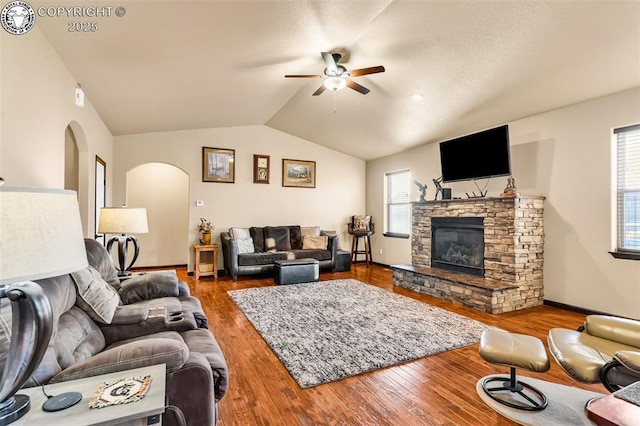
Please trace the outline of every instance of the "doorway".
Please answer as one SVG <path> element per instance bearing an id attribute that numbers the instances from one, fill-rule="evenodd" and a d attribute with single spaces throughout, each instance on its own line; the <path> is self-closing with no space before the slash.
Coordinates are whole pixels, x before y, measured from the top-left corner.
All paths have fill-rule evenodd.
<path id="1" fill-rule="evenodd" d="M 126 201 L 128 207 L 143 207 L 147 209 L 147 217 L 149 233 L 136 235 L 140 243 L 140 254 L 135 266 L 144 267 L 157 267 L 179 265 L 184 265 L 188 264 L 189 244 L 189 176 L 181 168 L 165 163 L 149 163 L 138 166 L 126 173 Z"/>

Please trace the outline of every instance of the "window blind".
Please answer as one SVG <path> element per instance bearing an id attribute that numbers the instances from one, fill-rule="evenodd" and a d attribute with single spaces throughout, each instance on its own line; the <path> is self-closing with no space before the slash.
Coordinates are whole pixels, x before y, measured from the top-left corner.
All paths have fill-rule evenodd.
<path id="1" fill-rule="evenodd" d="M 405 170 L 386 174 L 387 186 L 387 232 L 401 234 L 409 234 L 411 226 L 410 219 L 410 212 L 411 208 L 409 198 L 409 186 L 410 174 L 409 170 Z"/>
<path id="2" fill-rule="evenodd" d="M 640 253 L 640 124 L 614 130 L 616 142 L 617 159 L 616 163 L 617 175 L 617 251 L 628 251 Z"/>

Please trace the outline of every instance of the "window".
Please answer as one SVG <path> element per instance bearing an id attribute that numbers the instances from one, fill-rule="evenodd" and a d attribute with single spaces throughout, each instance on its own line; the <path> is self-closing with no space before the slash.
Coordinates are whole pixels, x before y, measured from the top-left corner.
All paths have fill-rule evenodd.
<path id="1" fill-rule="evenodd" d="M 386 203 L 386 223 L 387 227 L 385 236 L 408 238 L 411 230 L 411 205 L 409 199 L 409 186 L 410 174 L 409 170 L 388 173 L 385 175 L 386 181 L 387 196 Z"/>
<path id="2" fill-rule="evenodd" d="M 615 257 L 640 260 L 640 124 L 614 130 L 616 149 L 616 219 L 617 227 L 616 250 L 611 254 Z"/>

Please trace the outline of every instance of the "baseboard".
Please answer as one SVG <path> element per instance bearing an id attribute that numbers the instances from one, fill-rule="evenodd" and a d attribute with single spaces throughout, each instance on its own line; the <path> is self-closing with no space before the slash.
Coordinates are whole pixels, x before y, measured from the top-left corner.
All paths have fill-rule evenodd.
<path id="1" fill-rule="evenodd" d="M 559 308 L 561 309 L 579 313 L 586 315 L 598 315 L 615 316 L 619 316 L 614 314 L 589 309 L 575 306 L 558 302 L 547 300 L 545 299 L 543 302 L 544 305 Z"/>
<path id="2" fill-rule="evenodd" d="M 175 269 L 178 268 L 185 268 L 188 266 L 185 264 L 175 264 L 173 265 L 164 265 L 154 266 L 136 267 L 132 268 L 132 272 L 141 272 L 151 270 Z"/>
<path id="3" fill-rule="evenodd" d="M 218 276 L 220 276 L 225 274 L 225 270 L 223 269 L 218 269 Z M 187 271 L 187 276 L 194 276 L 194 271 L 189 271 L 188 273 Z"/>

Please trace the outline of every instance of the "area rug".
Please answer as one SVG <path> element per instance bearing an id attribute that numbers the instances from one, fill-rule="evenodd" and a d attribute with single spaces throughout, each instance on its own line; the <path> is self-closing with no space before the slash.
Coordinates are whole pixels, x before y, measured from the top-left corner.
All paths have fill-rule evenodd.
<path id="1" fill-rule="evenodd" d="M 527 377 L 519 378 L 525 382 L 536 388 L 546 395 L 548 402 L 547 408 L 541 411 L 535 412 L 514 409 L 499 403 L 495 401 L 487 395 L 482 388 L 482 382 L 485 378 L 494 376 L 487 376 L 479 380 L 476 385 L 476 390 L 481 399 L 491 408 L 503 416 L 522 425 L 533 426 L 564 425 L 595 425 L 587 417 L 585 409 L 586 404 L 590 399 L 605 396 L 604 394 L 584 390 L 568 386 L 553 383 Z M 518 402 L 522 403 L 523 399 L 516 395 Z"/>
<path id="2" fill-rule="evenodd" d="M 351 279 L 319 282 L 228 291 L 228 293 L 271 348 L 299 385 L 305 388 L 458 348 L 478 343 L 482 332 L 491 327 L 478 321 Z"/>

